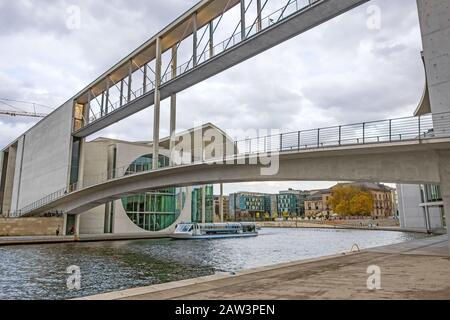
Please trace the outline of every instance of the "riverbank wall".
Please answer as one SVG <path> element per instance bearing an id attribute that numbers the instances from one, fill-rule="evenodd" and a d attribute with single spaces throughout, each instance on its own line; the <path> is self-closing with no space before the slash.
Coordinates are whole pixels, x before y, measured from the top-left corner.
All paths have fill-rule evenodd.
<path id="1" fill-rule="evenodd" d="M 56 235 L 56 231 L 59 229 L 61 233 L 63 232 L 64 218 L 50 217 L 52 218 L 0 218 L 0 237 L 11 237 L 34 236 L 52 236 Z"/>

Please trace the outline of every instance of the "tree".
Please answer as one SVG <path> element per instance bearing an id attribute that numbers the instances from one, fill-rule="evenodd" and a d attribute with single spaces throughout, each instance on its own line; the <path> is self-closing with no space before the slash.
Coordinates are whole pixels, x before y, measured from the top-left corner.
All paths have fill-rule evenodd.
<path id="1" fill-rule="evenodd" d="M 361 188 L 353 186 L 340 186 L 333 188 L 332 195 L 328 201 L 328 205 L 332 207 L 334 212 L 342 216 L 370 215 L 373 210 L 373 197 L 371 193 L 363 190 Z"/>
<path id="2" fill-rule="evenodd" d="M 374 200 L 372 194 L 369 192 L 360 191 L 358 194 L 353 197 L 350 203 L 351 209 L 351 214 L 354 215 L 359 215 L 370 216 L 373 211 L 373 206 Z"/>

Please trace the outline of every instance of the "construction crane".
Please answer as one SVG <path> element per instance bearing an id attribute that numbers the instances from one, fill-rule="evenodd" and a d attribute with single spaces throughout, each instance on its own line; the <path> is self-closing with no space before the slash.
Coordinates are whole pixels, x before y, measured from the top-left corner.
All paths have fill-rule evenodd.
<path id="1" fill-rule="evenodd" d="M 15 110 L 6 110 L 0 109 L 0 115 L 14 116 L 29 117 L 39 118 L 43 118 L 47 116 L 47 114 L 41 113 L 36 112 L 36 106 L 42 107 L 50 109 L 52 108 L 39 104 L 31 102 L 17 100 L 2 98 L 0 98 L 0 104 L 1 104 L 5 105 L 11 108 Z M 33 106 L 34 112 L 31 112 L 23 110 L 11 104 L 12 103 L 18 103 L 22 104 L 31 105 Z"/>
<path id="2" fill-rule="evenodd" d="M 47 114 L 30 112 L 20 111 L 15 111 L 1 110 L 0 108 L 0 115 L 16 116 L 31 117 L 39 118 L 43 118 L 47 116 Z"/>

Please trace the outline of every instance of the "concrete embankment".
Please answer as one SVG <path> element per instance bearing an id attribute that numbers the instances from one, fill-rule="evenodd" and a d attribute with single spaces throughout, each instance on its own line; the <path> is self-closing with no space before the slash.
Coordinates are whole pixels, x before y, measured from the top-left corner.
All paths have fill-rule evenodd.
<path id="1" fill-rule="evenodd" d="M 361 252 L 283 264 L 274 266 L 243 271 L 235 274 L 221 274 L 200 278 L 109 293 L 83 298 L 83 300 L 158 300 L 167 299 L 182 300 L 186 299 L 203 300 L 215 299 L 219 300 L 300 299 L 450 299 L 450 257 L 447 236 L 440 236 L 384 247 L 365 250 Z M 368 270 L 372 266 L 379 267 L 381 272 L 381 288 L 377 290 L 370 290 L 367 285 L 369 277 Z"/>
<path id="2" fill-rule="evenodd" d="M 112 241 L 137 240 L 153 239 L 157 239 L 168 238 L 168 235 L 153 235 L 131 234 L 113 234 L 111 235 L 81 235 L 80 237 L 68 236 L 40 236 L 18 237 L 0 237 L 0 246 L 21 245 L 48 244 L 68 243 L 75 242 L 89 242 Z"/>
<path id="3" fill-rule="evenodd" d="M 378 227 L 374 222 L 371 227 L 369 224 L 364 224 L 361 226 L 356 223 L 351 224 L 327 222 L 317 222 L 295 221 L 271 221 L 267 222 L 257 222 L 258 226 L 262 228 L 295 228 L 318 229 L 341 229 L 358 230 L 381 231 L 407 232 L 416 233 L 429 233 L 423 229 L 418 229 L 402 228 L 394 224 L 391 225 L 387 224 L 382 224 Z M 432 233 L 438 235 L 446 234 L 446 230 L 433 230 Z"/>

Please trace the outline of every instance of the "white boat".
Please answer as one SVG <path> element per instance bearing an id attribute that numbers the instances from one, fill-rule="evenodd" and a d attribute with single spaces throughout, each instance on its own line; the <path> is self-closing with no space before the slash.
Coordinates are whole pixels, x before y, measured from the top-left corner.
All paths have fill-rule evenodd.
<path id="1" fill-rule="evenodd" d="M 211 223 L 207 224 L 191 223 L 182 223 L 177 226 L 175 231 L 172 235 L 173 239 L 187 240 L 206 239 L 228 238 L 243 237 L 253 237 L 258 236 L 257 227 L 255 223 Z"/>

